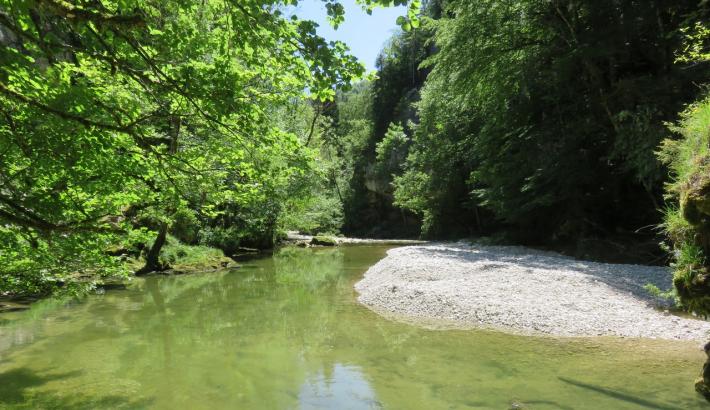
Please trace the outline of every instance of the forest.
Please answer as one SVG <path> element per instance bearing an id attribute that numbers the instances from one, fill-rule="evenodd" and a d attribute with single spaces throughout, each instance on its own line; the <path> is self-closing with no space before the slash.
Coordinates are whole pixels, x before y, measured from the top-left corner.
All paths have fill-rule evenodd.
<path id="1" fill-rule="evenodd" d="M 275 248 L 292 231 L 309 235 L 440 240 L 476 239 L 488 244 L 523 245 L 606 262 L 672 266 L 674 287 L 665 297 L 674 298 L 680 308 L 701 316 L 710 310 L 710 1 L 684 0 L 357 0 L 365 10 L 405 5 L 397 31 L 380 51 L 375 72 L 367 72 L 344 43 L 321 38 L 315 23 L 287 13 L 299 0 L 0 0 L 0 297 L 38 297 L 86 294 L 129 278 L 179 268 L 197 271 L 213 265 L 227 266 L 238 253 Z M 335 28 L 349 17 L 339 0 L 322 0 Z M 698 390 L 710 399 L 710 365 Z"/>
<path id="2" fill-rule="evenodd" d="M 708 27 L 705 2 L 568 1 L 409 2 L 409 13 L 398 21 L 403 29 L 388 40 L 377 61 L 377 72 L 368 74 L 343 44 L 320 39 L 313 22 L 284 18 L 281 2 L 225 3 L 160 5 L 144 1 L 111 4 L 9 1 L 2 6 L 1 158 L 2 162 L 0 287 L 4 292 L 32 294 L 85 291 L 109 277 L 163 270 L 186 251 L 169 247 L 198 246 L 192 253 L 218 248 L 230 257 L 240 248 L 271 248 L 287 231 L 372 237 L 417 237 L 443 239 L 473 237 L 559 249 L 573 255 L 661 264 L 676 254 L 679 264 L 704 266 L 703 214 L 705 140 Z M 344 8 L 327 1 L 333 25 L 344 19 Z M 691 206 L 678 203 L 681 198 L 692 198 L 694 217 L 688 218 Z M 363 7 L 390 5 L 367 1 Z"/>

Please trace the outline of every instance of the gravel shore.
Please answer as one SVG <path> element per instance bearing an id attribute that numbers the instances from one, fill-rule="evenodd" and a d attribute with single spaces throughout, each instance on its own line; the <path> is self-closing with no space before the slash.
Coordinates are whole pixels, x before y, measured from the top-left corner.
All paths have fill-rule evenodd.
<path id="1" fill-rule="evenodd" d="M 466 328 L 482 327 L 527 334 L 544 334 L 558 336 L 613 336 L 707 341 L 710 333 L 710 322 L 676 316 L 655 308 L 656 302 L 642 287 L 649 282 L 663 289 L 669 286 L 672 274 L 668 268 L 635 265 L 609 264 L 581 261 L 554 253 L 538 251 L 520 247 L 476 246 L 461 244 L 432 244 L 397 248 L 388 251 L 387 256 L 369 269 L 362 280 L 355 285 L 360 302 L 377 312 L 401 320 Z"/>
<path id="2" fill-rule="evenodd" d="M 375 239 L 361 238 L 341 237 L 333 236 L 332 239 L 339 245 L 410 245 L 423 244 L 427 243 L 426 241 L 402 239 Z M 294 242 L 302 242 L 309 243 L 315 236 L 301 234 L 291 231 L 287 233 L 287 241 Z"/>

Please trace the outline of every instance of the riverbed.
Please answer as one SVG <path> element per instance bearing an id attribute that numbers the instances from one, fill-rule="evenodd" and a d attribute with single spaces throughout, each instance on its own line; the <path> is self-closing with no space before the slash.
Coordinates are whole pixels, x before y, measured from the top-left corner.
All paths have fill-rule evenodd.
<path id="1" fill-rule="evenodd" d="M 515 246 L 483 246 L 464 243 L 441 243 L 394 248 L 389 251 L 387 256 L 370 268 L 355 288 L 360 292 L 359 301 L 385 316 L 433 327 L 464 328 L 492 328 L 512 333 L 580 337 L 610 336 L 678 340 L 694 340 L 703 345 L 710 337 L 710 322 L 691 317 L 681 317 L 668 311 L 666 301 L 653 297 L 645 287 L 648 283 L 660 289 L 668 289 L 672 282 L 672 271 L 669 267 L 623 264 L 611 264 L 579 260 L 556 253 Z"/>
<path id="2" fill-rule="evenodd" d="M 359 304 L 353 286 L 368 268 L 384 257 L 390 246 L 359 246 L 318 249 L 287 248 L 271 256 L 246 262 L 238 269 L 203 274 L 135 279 L 126 290 L 116 290 L 70 302 L 47 301 L 35 304 L 30 310 L 0 314 L 0 408 L 24 408 L 279 409 L 503 409 L 514 407 L 537 409 L 706 409 L 706 402 L 694 393 L 692 383 L 704 358 L 696 342 L 613 338 L 560 338 L 511 335 L 491 330 L 434 330 L 388 320 Z"/>

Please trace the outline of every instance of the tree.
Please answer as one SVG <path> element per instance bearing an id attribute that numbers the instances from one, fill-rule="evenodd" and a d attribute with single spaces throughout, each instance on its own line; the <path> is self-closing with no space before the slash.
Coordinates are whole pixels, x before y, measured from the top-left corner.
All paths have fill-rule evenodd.
<path id="1" fill-rule="evenodd" d="M 622 231 L 628 232 L 658 222 L 656 207 L 661 202 L 663 170 L 654 159 L 654 150 L 665 134 L 664 123 L 698 93 L 694 83 L 705 75 L 701 69 L 682 69 L 674 64 L 674 51 L 680 47 L 685 16 L 697 7 L 696 1 L 648 2 L 641 5 L 634 1 L 573 1 L 512 0 L 506 1 L 450 2 L 439 20 L 433 21 L 437 53 L 424 64 L 431 67 L 418 108 L 420 119 L 403 177 L 395 181 L 398 203 L 422 205 L 426 230 L 435 233 L 447 230 L 453 219 L 473 233 L 503 225 L 518 235 L 518 241 L 548 243 L 592 236 L 607 237 Z"/>
<path id="2" fill-rule="evenodd" d="M 438 1 L 424 2 L 421 20 L 423 24 L 416 30 L 405 30 L 394 35 L 382 50 L 377 60 L 377 78 L 371 83 L 368 97 L 370 110 L 364 118 L 372 124 L 372 130 L 365 142 L 356 153 L 356 159 L 353 163 L 353 172 L 348 185 L 352 193 L 345 201 L 345 220 L 344 229 L 348 234 L 389 236 L 394 235 L 417 235 L 419 221 L 411 213 L 393 206 L 392 175 L 388 172 L 378 172 L 376 147 L 384 138 L 391 126 L 402 126 L 407 134 L 411 134 L 411 125 L 418 121 L 414 104 L 419 100 L 419 91 L 423 85 L 429 70 L 419 65 L 434 52 L 431 42 L 432 33 L 426 21 L 438 14 Z M 406 157 L 406 151 L 402 157 Z"/>
<path id="3" fill-rule="evenodd" d="M 328 43 L 316 35 L 314 22 L 283 18 L 279 1 L 167 1 L 142 0 L 87 2 L 1 0 L 0 7 L 0 198 L 1 246 L 0 291 L 43 293 L 68 283 L 78 283 L 87 275 L 119 273 L 123 270 L 117 260 L 106 253 L 106 248 L 128 237 L 144 236 L 133 224 L 140 215 L 153 221 L 147 231 L 158 231 L 142 273 L 160 268 L 156 257 L 169 230 L 172 215 L 188 207 L 207 217 L 214 217 L 225 209 L 221 204 L 247 204 L 271 194 L 291 175 L 306 172 L 303 150 L 295 136 L 280 131 L 268 117 L 268 108 L 291 98 L 302 97 L 306 88 L 314 98 L 327 99 L 364 71 L 342 43 Z M 334 23 L 343 18 L 342 7 L 329 0 L 329 10 Z M 362 1 L 367 8 L 391 2 Z"/>

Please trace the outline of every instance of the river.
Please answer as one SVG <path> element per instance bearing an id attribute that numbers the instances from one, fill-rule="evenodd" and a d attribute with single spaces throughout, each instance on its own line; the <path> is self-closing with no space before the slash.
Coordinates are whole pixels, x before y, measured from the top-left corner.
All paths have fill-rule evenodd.
<path id="1" fill-rule="evenodd" d="M 0 314 L 0 408 L 23 408 L 280 409 L 505 409 L 518 406 L 533 409 L 706 409 L 706 402 L 694 393 L 692 385 L 704 356 L 695 343 L 606 338 L 586 339 L 542 338 L 509 335 L 493 331 L 429 330 L 384 319 L 357 303 L 353 285 L 368 267 L 384 256 L 387 246 L 357 246 L 317 249 L 287 248 L 271 256 L 252 260 L 231 271 L 193 275 L 134 279 L 127 290 L 116 290 L 70 302 L 43 301 L 26 311 Z"/>

